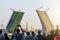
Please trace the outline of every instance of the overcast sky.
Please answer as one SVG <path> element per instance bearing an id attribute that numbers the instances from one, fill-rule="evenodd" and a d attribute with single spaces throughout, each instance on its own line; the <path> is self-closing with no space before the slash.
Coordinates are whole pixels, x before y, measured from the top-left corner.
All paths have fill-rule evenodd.
<path id="1" fill-rule="evenodd" d="M 26 22 L 30 23 L 28 24 L 34 27 L 38 27 L 36 26 L 40 27 L 41 26 L 40 21 L 36 12 L 36 9 L 40 8 L 42 5 L 43 8 L 41 9 L 45 10 L 49 8 L 50 9 L 46 11 L 53 25 L 56 26 L 58 24 L 60 24 L 60 0 L 0 0 L 0 24 L 4 24 L 3 25 L 4 27 L 2 28 L 6 28 L 6 24 L 7 25 L 9 20 L 11 16 L 13 11 L 9 8 L 11 8 L 18 11 L 21 10 L 25 13 L 24 15 L 21 23 L 22 27 L 24 27 L 25 29 L 26 23 Z M 1 25 L 0 26 L 1 28 Z"/>

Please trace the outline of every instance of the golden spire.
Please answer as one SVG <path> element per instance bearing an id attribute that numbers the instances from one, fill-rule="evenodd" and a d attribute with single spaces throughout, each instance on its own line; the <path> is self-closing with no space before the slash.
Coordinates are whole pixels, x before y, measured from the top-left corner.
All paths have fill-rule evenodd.
<path id="1" fill-rule="evenodd" d="M 28 21 L 26 24 L 26 32 L 28 32 Z"/>

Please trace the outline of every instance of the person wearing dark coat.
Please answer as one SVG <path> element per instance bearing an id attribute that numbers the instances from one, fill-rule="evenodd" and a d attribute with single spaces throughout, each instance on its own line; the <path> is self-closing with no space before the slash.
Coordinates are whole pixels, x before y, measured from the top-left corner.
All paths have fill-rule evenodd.
<path id="1" fill-rule="evenodd" d="M 10 40 L 7 34 L 8 33 L 4 33 L 4 39 L 6 40 Z"/>
<path id="2" fill-rule="evenodd" d="M 38 31 L 38 36 L 37 34 L 38 40 L 43 40 L 43 36 L 41 35 L 41 31 Z"/>
<path id="3" fill-rule="evenodd" d="M 31 32 L 32 36 L 32 40 L 38 40 L 37 36 L 34 31 Z"/>

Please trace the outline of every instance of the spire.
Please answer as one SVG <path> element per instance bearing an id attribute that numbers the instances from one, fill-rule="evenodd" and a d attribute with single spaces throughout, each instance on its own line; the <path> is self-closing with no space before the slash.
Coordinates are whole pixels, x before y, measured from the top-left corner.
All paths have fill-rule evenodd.
<path id="1" fill-rule="evenodd" d="M 26 32 L 28 32 L 28 21 L 26 24 Z"/>

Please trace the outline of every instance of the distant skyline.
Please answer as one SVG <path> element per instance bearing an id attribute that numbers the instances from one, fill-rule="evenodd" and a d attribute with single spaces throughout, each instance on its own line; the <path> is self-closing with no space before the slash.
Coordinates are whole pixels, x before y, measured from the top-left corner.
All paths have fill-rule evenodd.
<path id="1" fill-rule="evenodd" d="M 50 9 L 46 11 L 54 27 L 56 27 L 57 24 L 60 24 L 60 0 L 0 0 L 0 23 L 1 25 L 2 23 L 4 27 L 2 27 L 2 28 L 6 28 L 6 27 L 11 16 L 13 12 L 10 8 L 11 8 L 17 11 L 21 10 L 22 11 L 26 14 L 24 14 L 21 24 L 23 28 L 24 27 L 25 29 L 26 23 L 27 22 L 32 26 L 36 28 L 38 25 L 40 28 L 41 24 L 37 14 L 36 9 L 41 8 L 39 7 L 43 7 L 42 10 L 45 10 L 49 8 Z M 1 26 L 0 24 L 0 29 L 1 27 Z"/>

